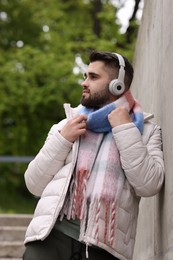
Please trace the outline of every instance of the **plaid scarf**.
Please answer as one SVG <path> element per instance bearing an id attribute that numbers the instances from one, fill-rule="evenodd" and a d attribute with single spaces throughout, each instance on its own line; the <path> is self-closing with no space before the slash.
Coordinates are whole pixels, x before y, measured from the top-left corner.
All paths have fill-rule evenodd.
<path id="1" fill-rule="evenodd" d="M 142 134 L 143 126 L 143 115 L 140 106 L 133 98 L 130 92 L 128 92 L 118 100 L 96 111 L 87 110 L 84 106 L 80 111 L 80 113 L 87 112 L 88 118 L 87 123 L 88 129 L 86 135 L 80 137 L 80 145 L 76 167 L 61 214 L 62 219 L 65 213 L 67 219 L 80 219 L 80 240 L 84 240 L 85 233 L 89 234 L 98 241 L 98 237 L 104 244 L 108 240 L 111 246 L 113 244 L 115 236 L 116 215 L 117 203 L 121 195 L 121 191 L 123 187 L 125 178 L 124 172 L 122 168 L 118 150 L 110 128 L 110 125 L 107 119 L 107 115 L 114 109 L 120 105 L 124 105 L 128 110 L 133 121 Z M 102 217 L 104 211 L 104 227 L 100 224 L 99 219 L 102 214 Z"/>

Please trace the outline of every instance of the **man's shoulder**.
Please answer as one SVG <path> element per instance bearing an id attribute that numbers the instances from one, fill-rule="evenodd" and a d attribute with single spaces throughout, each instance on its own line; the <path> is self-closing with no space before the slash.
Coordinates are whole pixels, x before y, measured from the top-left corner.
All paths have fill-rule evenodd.
<path id="1" fill-rule="evenodd" d="M 154 120 L 154 114 L 145 112 L 143 112 L 144 116 L 144 125 L 152 128 L 160 128 L 160 127 L 156 122 L 156 120 Z"/>
<path id="2" fill-rule="evenodd" d="M 154 119 L 154 115 L 150 113 L 144 113 L 144 127 L 143 138 L 148 139 L 152 136 L 156 134 L 156 135 L 159 134 L 160 136 L 161 131 L 161 127 L 152 119 Z"/>

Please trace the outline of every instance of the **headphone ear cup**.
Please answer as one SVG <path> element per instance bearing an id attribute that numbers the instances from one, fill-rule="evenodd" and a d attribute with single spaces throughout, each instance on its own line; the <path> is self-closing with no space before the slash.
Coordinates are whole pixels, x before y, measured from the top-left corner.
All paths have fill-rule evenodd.
<path id="1" fill-rule="evenodd" d="M 125 90 L 125 86 L 124 82 L 120 81 L 116 79 L 112 80 L 109 84 L 109 89 L 110 93 L 114 94 L 112 95 L 117 95 L 117 96 L 122 94 Z"/>

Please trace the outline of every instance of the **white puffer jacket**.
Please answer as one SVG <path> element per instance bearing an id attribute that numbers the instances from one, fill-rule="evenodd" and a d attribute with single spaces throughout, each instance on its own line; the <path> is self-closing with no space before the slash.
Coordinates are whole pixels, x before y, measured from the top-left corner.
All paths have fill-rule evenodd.
<path id="1" fill-rule="evenodd" d="M 122 166 L 125 172 L 126 178 L 122 193 L 118 205 L 118 209 L 116 215 L 116 224 L 114 232 L 115 236 L 113 246 L 109 246 L 109 241 L 105 245 L 102 240 L 96 242 L 92 231 L 94 227 L 89 227 L 84 239 L 85 243 L 97 245 L 122 260 L 128 260 L 132 259 L 135 239 L 138 212 L 138 208 L 140 197 L 146 197 L 156 195 L 160 190 L 164 180 L 164 166 L 162 148 L 161 131 L 159 127 L 148 120 L 152 115 L 145 115 L 144 132 L 142 136 L 134 124 L 130 123 L 116 127 L 112 130 L 115 141 L 119 150 Z M 36 196 L 41 197 L 38 203 L 32 220 L 27 230 L 26 235 L 25 243 L 36 240 L 44 240 L 48 235 L 52 229 L 62 208 L 71 177 L 74 169 L 77 157 L 79 142 L 71 143 L 62 137 L 59 132 L 68 119 L 66 119 L 55 125 L 51 129 L 44 145 L 33 161 L 29 165 L 25 173 L 25 180 L 28 190 Z M 74 114 L 75 110 L 69 107 L 66 115 Z M 101 215 L 99 222 L 105 221 Z"/>

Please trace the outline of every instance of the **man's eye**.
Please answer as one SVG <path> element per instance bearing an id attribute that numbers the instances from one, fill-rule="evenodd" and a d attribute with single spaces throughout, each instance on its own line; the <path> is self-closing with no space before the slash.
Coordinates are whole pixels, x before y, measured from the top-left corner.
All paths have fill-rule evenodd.
<path id="1" fill-rule="evenodd" d="M 95 79 L 97 79 L 97 76 L 95 75 L 91 75 L 90 78 L 94 80 Z"/>

